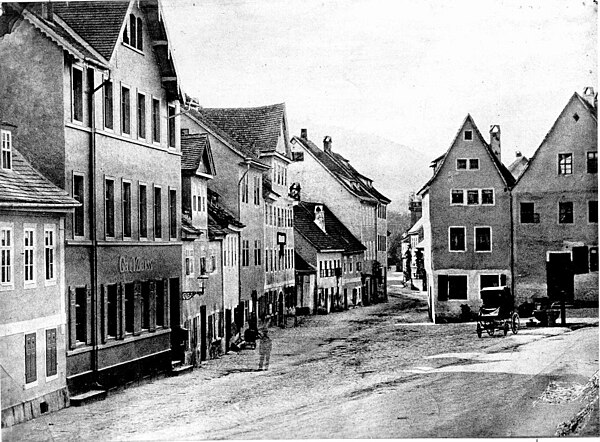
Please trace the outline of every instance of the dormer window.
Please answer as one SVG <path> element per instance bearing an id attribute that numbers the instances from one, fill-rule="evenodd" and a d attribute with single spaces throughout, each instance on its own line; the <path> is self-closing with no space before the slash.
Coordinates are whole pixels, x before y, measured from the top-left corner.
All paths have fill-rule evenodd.
<path id="1" fill-rule="evenodd" d="M 124 43 L 138 50 L 143 51 L 143 26 L 141 18 L 137 17 L 133 14 L 130 14 L 129 24 L 125 26 L 123 34 L 123 43 Z"/>
<path id="2" fill-rule="evenodd" d="M 12 170 L 12 134 L 10 131 L 2 130 L 1 133 L 1 169 Z"/>
<path id="3" fill-rule="evenodd" d="M 473 134 L 472 130 L 465 130 L 464 133 L 464 140 L 469 141 L 471 141 L 473 138 Z"/>

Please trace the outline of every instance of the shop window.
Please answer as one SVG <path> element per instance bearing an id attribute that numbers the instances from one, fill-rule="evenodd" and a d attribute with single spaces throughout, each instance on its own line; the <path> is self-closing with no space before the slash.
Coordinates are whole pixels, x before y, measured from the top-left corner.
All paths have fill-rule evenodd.
<path id="1" fill-rule="evenodd" d="M 597 173 L 597 151 L 593 151 L 595 152 L 587 152 L 587 173 Z"/>
<path id="2" fill-rule="evenodd" d="M 465 227 L 449 227 L 449 251 L 466 251 L 465 242 Z"/>
<path id="3" fill-rule="evenodd" d="M 568 175 L 572 174 L 572 153 L 563 153 L 558 155 L 558 175 Z"/>
<path id="4" fill-rule="evenodd" d="M 563 224 L 568 223 L 573 223 L 573 202 L 559 202 L 559 223 Z"/>
<path id="5" fill-rule="evenodd" d="M 490 227 L 475 227 L 475 252 L 490 252 L 492 249 L 491 240 L 492 232 Z"/>
<path id="6" fill-rule="evenodd" d="M 37 379 L 36 351 L 36 333 L 25 334 L 25 383 L 27 384 L 35 382 Z"/>
<path id="7" fill-rule="evenodd" d="M 46 330 L 46 376 L 49 377 L 57 375 L 57 343 L 56 334 L 57 330 L 56 328 L 52 329 Z"/>
<path id="8" fill-rule="evenodd" d="M 74 209 L 73 222 L 74 236 L 79 237 L 84 237 L 85 209 L 85 199 L 84 176 L 77 174 L 73 174 L 73 196 L 81 205 Z"/>
<path id="9" fill-rule="evenodd" d="M 7 170 L 12 170 L 12 132 L 4 130 L 0 130 L 1 138 L 1 151 L 0 168 Z"/>

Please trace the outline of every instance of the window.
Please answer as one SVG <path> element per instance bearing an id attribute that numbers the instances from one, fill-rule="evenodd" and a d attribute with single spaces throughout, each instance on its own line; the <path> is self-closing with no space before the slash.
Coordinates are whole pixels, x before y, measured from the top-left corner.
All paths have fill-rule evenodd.
<path id="1" fill-rule="evenodd" d="M 84 236 L 85 207 L 84 200 L 84 177 L 81 175 L 77 175 L 73 174 L 73 196 L 81 205 L 75 208 L 73 216 L 73 228 L 74 236 Z"/>
<path id="2" fill-rule="evenodd" d="M 535 223 L 534 203 L 530 202 L 521 202 L 520 205 L 520 223 Z"/>
<path id="3" fill-rule="evenodd" d="M 249 190 L 248 187 L 249 186 L 248 179 L 248 174 L 245 174 L 242 180 L 241 187 L 242 185 L 241 192 L 241 198 L 243 203 L 248 203 Z"/>
<path id="4" fill-rule="evenodd" d="M 25 334 L 25 383 L 28 384 L 37 381 L 36 352 L 36 333 Z"/>
<path id="5" fill-rule="evenodd" d="M 255 266 L 262 265 L 262 252 L 261 241 L 259 240 L 255 240 L 254 245 L 254 264 Z"/>
<path id="6" fill-rule="evenodd" d="M 141 283 L 140 311 L 141 321 L 141 328 L 147 331 L 150 327 L 150 315 L 151 317 L 150 308 L 150 281 L 145 281 Z"/>
<path id="7" fill-rule="evenodd" d="M 147 186 L 140 183 L 139 188 L 139 196 L 138 194 L 139 202 L 138 212 L 139 220 L 139 238 L 147 238 Z"/>
<path id="8" fill-rule="evenodd" d="M 46 331 L 46 376 L 49 377 L 57 375 L 57 350 L 56 329 L 50 329 Z"/>
<path id="9" fill-rule="evenodd" d="M 24 228 L 24 278 L 25 284 L 30 283 L 35 283 L 35 267 L 34 263 L 35 257 L 35 230 L 32 228 Z"/>
<path id="10" fill-rule="evenodd" d="M 254 193 L 253 191 L 254 199 L 254 204 L 259 206 L 260 202 L 260 191 L 261 181 L 259 176 L 255 176 L 254 179 Z"/>
<path id="11" fill-rule="evenodd" d="M 207 271 L 206 264 L 206 256 L 205 258 L 204 256 L 200 258 L 200 273 L 201 275 L 205 275 Z"/>
<path id="12" fill-rule="evenodd" d="M 176 142 L 175 119 L 175 106 L 169 105 L 168 108 L 168 146 L 172 148 L 176 147 Z"/>
<path id="13" fill-rule="evenodd" d="M 128 45 L 141 51 L 143 51 L 143 26 L 141 18 L 136 18 L 135 14 L 130 14 L 129 26 L 126 25 L 123 35 L 123 42 Z"/>
<path id="14" fill-rule="evenodd" d="M 8 170 L 12 169 L 12 134 L 10 131 L 0 130 L 1 136 L 1 168 Z"/>
<path id="15" fill-rule="evenodd" d="M 217 269 L 216 263 L 216 259 L 215 255 L 211 255 L 211 260 L 210 258 L 211 264 L 211 273 L 216 271 Z M 260 260 L 260 257 L 259 258 Z"/>
<path id="16" fill-rule="evenodd" d="M 190 248 L 185 250 L 185 271 L 186 276 L 193 276 L 194 274 L 194 262 L 193 249 Z"/>
<path id="17" fill-rule="evenodd" d="M 438 275 L 438 301 L 457 300 L 464 300 L 468 299 L 467 292 L 467 275 Z"/>
<path id="18" fill-rule="evenodd" d="M 595 152 L 587 152 L 587 173 L 597 173 L 597 151 L 593 151 Z"/>
<path id="19" fill-rule="evenodd" d="M 485 205 L 493 205 L 494 203 L 494 189 L 483 189 L 481 192 L 482 200 L 482 204 Z"/>
<path id="20" fill-rule="evenodd" d="M 574 274 L 582 274 L 589 273 L 589 252 L 587 246 L 574 246 L 572 249 L 572 266 Z"/>
<path id="21" fill-rule="evenodd" d="M 117 336 L 118 312 L 118 287 L 115 283 L 106 287 L 107 303 L 107 336 L 113 337 L 113 338 Z"/>
<path id="22" fill-rule="evenodd" d="M 478 170 L 479 168 L 479 159 L 469 159 L 469 169 L 474 170 Z"/>
<path id="23" fill-rule="evenodd" d="M 588 201 L 588 222 L 591 223 L 598 223 L 598 201 Z"/>
<path id="24" fill-rule="evenodd" d="M 356 270 L 357 272 L 361 272 L 362 270 L 362 261 L 361 263 L 360 261 L 356 263 Z"/>
<path id="25" fill-rule="evenodd" d="M 107 237 L 115 237 L 115 222 L 114 199 L 114 180 L 110 179 L 106 179 L 105 182 L 105 233 Z"/>
<path id="26" fill-rule="evenodd" d="M 134 312 L 135 308 L 135 298 L 134 283 L 129 283 L 125 285 L 125 333 L 133 333 L 134 329 L 135 316 Z"/>
<path id="27" fill-rule="evenodd" d="M 467 204 L 470 205 L 478 205 L 479 203 L 479 191 L 477 190 L 467 190 Z"/>
<path id="28" fill-rule="evenodd" d="M 138 133 L 138 137 L 144 139 L 146 136 L 146 98 L 144 94 L 138 92 L 137 97 L 137 115 Z"/>
<path id="29" fill-rule="evenodd" d="M 72 69 L 72 118 L 74 121 L 83 122 L 83 73 L 81 69 L 74 67 Z"/>
<path id="30" fill-rule="evenodd" d="M 480 289 L 488 287 L 493 287 L 506 286 L 507 282 L 506 274 L 492 274 L 490 275 L 480 275 Z"/>
<path id="31" fill-rule="evenodd" d="M 88 317 L 87 311 L 88 303 L 88 299 L 89 291 L 84 287 L 79 287 L 75 289 L 75 340 L 79 342 L 86 343 L 88 334 L 87 335 Z"/>
<path id="32" fill-rule="evenodd" d="M 242 266 L 248 266 L 249 264 L 249 241 L 247 240 L 243 240 L 242 243 Z"/>
<path id="33" fill-rule="evenodd" d="M 142 19 L 138 17 L 137 20 L 137 36 L 136 43 L 137 43 L 136 47 L 141 51 L 143 51 L 143 30 Z"/>
<path id="34" fill-rule="evenodd" d="M 571 202 L 559 202 L 559 223 L 563 224 L 566 223 L 573 223 L 573 203 Z"/>
<path id="35" fill-rule="evenodd" d="M 465 227 L 449 227 L 449 247 L 450 251 L 466 251 L 465 244 Z"/>
<path id="36" fill-rule="evenodd" d="M 132 13 L 130 16 L 130 33 L 129 38 L 131 46 L 136 47 L 137 47 L 137 22 L 136 18 Z"/>
<path id="37" fill-rule="evenodd" d="M 460 205 L 464 204 L 464 191 L 462 190 L 454 190 L 454 188 L 451 192 L 451 204 L 456 204 Z"/>
<path id="38" fill-rule="evenodd" d="M 104 121 L 104 127 L 108 129 L 113 129 L 113 84 L 111 81 L 105 80 L 106 81 L 103 88 L 103 99 Z"/>
<path id="39" fill-rule="evenodd" d="M 156 319 L 156 325 L 161 327 L 165 325 L 165 296 L 167 295 L 167 291 L 168 287 L 164 281 L 160 280 L 156 282 L 156 313 L 155 311 Z"/>
<path id="40" fill-rule="evenodd" d="M 159 143 L 160 143 L 161 139 L 160 132 L 161 132 L 160 127 L 160 100 L 153 98 L 152 101 L 152 123 L 153 141 Z"/>
<path id="41" fill-rule="evenodd" d="M 169 193 L 169 230 L 171 239 L 177 239 L 177 195 L 176 190 L 170 188 Z"/>
<path id="42" fill-rule="evenodd" d="M 122 206 L 123 228 L 123 237 L 130 238 L 131 236 L 131 183 L 127 182 L 123 182 L 122 195 Z"/>
<path id="43" fill-rule="evenodd" d="M 130 89 L 125 86 L 121 86 L 121 128 L 123 134 L 131 134 L 131 129 L 130 98 Z"/>
<path id="44" fill-rule="evenodd" d="M 475 227 L 475 252 L 491 252 L 491 235 L 492 235 L 490 227 Z"/>
<path id="45" fill-rule="evenodd" d="M 558 174 L 561 175 L 568 175 L 572 174 L 572 155 L 571 153 L 567 153 L 565 154 L 559 154 L 558 157 Z"/>
<path id="46" fill-rule="evenodd" d="M 464 140 L 471 141 L 473 138 L 473 134 L 472 130 L 465 130 L 464 133 Z"/>
<path id="47" fill-rule="evenodd" d="M 55 231 L 54 227 L 47 227 L 44 229 L 45 265 L 45 277 L 46 281 L 53 281 L 56 279 L 55 276 Z"/>
<path id="48" fill-rule="evenodd" d="M 12 227 L 0 227 L 0 265 L 1 267 L 0 284 L 4 286 L 13 284 L 13 250 Z"/>
<path id="49" fill-rule="evenodd" d="M 162 218 L 161 203 L 162 205 L 161 196 L 161 187 L 155 187 L 154 190 L 154 233 L 155 239 L 162 238 Z"/>
<path id="50" fill-rule="evenodd" d="M 590 253 L 589 261 L 590 269 L 591 272 L 596 271 L 598 271 L 598 247 L 590 247 L 589 251 Z"/>
<path id="51" fill-rule="evenodd" d="M 466 170 L 467 168 L 467 159 L 457 159 L 456 162 L 456 166 L 457 170 Z"/>

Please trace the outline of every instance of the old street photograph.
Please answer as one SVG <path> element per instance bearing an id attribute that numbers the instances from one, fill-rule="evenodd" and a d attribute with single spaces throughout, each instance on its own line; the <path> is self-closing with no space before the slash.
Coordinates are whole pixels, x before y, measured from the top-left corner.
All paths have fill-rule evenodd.
<path id="1" fill-rule="evenodd" d="M 598 0 L 421 0 L 81 0 L 0 1 L 0 441 L 233 440 L 507 438 L 600 437 L 599 396 L 598 164 Z"/>

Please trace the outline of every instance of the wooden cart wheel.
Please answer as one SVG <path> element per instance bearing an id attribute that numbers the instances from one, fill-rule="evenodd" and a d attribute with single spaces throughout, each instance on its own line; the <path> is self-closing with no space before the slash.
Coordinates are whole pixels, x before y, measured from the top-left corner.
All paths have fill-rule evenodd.
<path id="1" fill-rule="evenodd" d="M 517 334 L 519 329 L 520 323 L 520 319 L 518 313 L 514 313 L 512 316 L 511 321 L 511 326 L 513 334 Z"/>
<path id="2" fill-rule="evenodd" d="M 482 328 L 480 323 L 477 323 L 477 336 L 480 338 L 482 338 Z"/>

